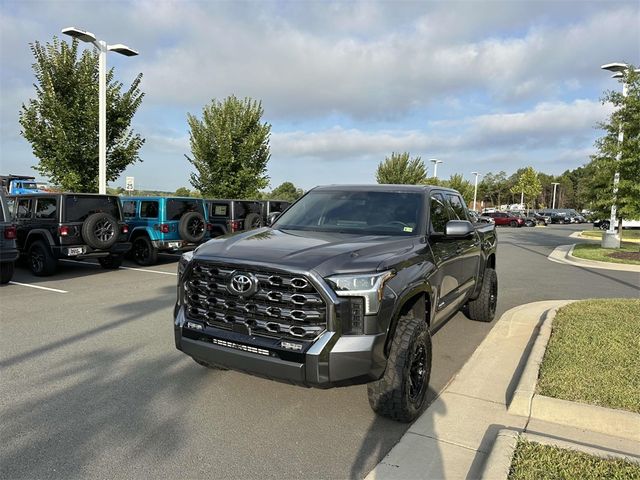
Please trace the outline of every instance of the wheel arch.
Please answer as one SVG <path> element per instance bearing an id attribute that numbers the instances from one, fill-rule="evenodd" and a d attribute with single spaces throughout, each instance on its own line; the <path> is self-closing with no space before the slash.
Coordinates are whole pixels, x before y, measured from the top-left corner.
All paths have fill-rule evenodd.
<path id="1" fill-rule="evenodd" d="M 430 285 L 426 284 L 424 288 L 417 291 L 415 290 L 409 291 L 400 296 L 400 299 L 392 317 L 387 333 L 384 349 L 385 356 L 387 356 L 399 321 L 402 317 L 412 311 L 416 318 L 422 318 L 426 322 L 427 326 L 431 326 L 431 321 L 433 314 L 433 306 L 432 297 L 433 293 Z"/>
<path id="2" fill-rule="evenodd" d="M 50 247 L 55 244 L 53 237 L 49 231 L 42 229 L 34 229 L 29 232 L 25 241 L 25 250 L 29 248 L 31 244 L 36 241 L 40 240 L 44 241 L 46 245 Z"/>

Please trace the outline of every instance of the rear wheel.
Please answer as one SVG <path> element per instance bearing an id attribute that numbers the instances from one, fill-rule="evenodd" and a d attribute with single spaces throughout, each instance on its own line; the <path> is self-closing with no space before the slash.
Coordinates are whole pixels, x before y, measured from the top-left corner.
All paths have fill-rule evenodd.
<path id="1" fill-rule="evenodd" d="M 467 316 L 473 320 L 485 322 L 490 322 L 494 319 L 497 303 L 498 283 L 496 271 L 491 268 L 486 268 L 483 279 L 480 295 L 474 300 L 469 301 L 467 311 Z"/>
<path id="2" fill-rule="evenodd" d="M 148 237 L 144 236 L 138 236 L 133 242 L 132 251 L 131 249 L 134 261 L 140 265 L 145 266 L 153 265 L 157 262 L 158 250 L 153 245 Z"/>
<path id="3" fill-rule="evenodd" d="M 102 267 L 102 268 L 107 269 L 118 269 L 122 264 L 123 260 L 123 256 L 119 255 L 111 254 L 110 256 L 98 258 L 98 261 Z"/>
<path id="4" fill-rule="evenodd" d="M 402 422 L 409 422 L 415 419 L 422 411 L 425 405 L 431 369 L 431 337 L 425 321 L 414 317 L 412 312 L 400 318 L 391 346 L 385 372 L 381 379 L 367 385 L 370 407 L 378 414 Z"/>
<path id="5" fill-rule="evenodd" d="M 13 275 L 14 271 L 14 262 L 4 262 L 0 264 L 0 284 L 4 284 L 8 283 L 11 279 Z"/>
<path id="6" fill-rule="evenodd" d="M 518 225 L 517 221 L 511 221 L 510 224 L 510 226 L 514 228 L 518 226 Z"/>
<path id="7" fill-rule="evenodd" d="M 47 245 L 43 242 L 38 240 L 32 243 L 29 249 L 28 260 L 29 267 L 32 273 L 37 276 L 51 276 L 55 271 L 57 266 L 57 262 Z"/>

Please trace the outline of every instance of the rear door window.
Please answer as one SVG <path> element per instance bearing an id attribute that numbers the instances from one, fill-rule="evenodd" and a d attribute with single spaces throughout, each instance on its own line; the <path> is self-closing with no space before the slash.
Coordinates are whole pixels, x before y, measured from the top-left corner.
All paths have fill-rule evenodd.
<path id="1" fill-rule="evenodd" d="M 17 203 L 16 218 L 21 219 L 28 219 L 32 217 L 31 211 L 32 199 L 28 198 L 22 198 L 24 199 L 19 199 Z"/>
<path id="2" fill-rule="evenodd" d="M 36 219 L 47 220 L 55 220 L 57 217 L 57 202 L 55 198 L 38 198 L 36 203 L 35 216 Z"/>
<path id="3" fill-rule="evenodd" d="M 158 201 L 140 201 L 140 218 L 158 218 L 159 210 L 159 205 Z"/>
<path id="4" fill-rule="evenodd" d="M 118 198 L 114 196 L 104 196 L 70 195 L 65 197 L 64 211 L 67 222 L 82 222 L 95 213 L 106 213 L 112 216 L 118 220 L 121 220 L 121 217 Z"/>
<path id="5" fill-rule="evenodd" d="M 204 215 L 204 211 L 202 202 L 197 200 L 181 199 L 168 199 L 166 202 L 166 217 L 167 221 L 178 220 L 186 213 L 191 212 L 197 212 Z"/>
<path id="6" fill-rule="evenodd" d="M 123 215 L 124 218 L 131 218 L 136 216 L 136 201 L 123 201 L 122 203 Z"/>

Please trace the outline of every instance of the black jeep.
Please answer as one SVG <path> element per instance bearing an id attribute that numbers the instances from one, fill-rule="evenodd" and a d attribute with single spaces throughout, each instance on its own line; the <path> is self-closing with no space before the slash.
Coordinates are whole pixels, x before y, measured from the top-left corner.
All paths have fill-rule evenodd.
<path id="1" fill-rule="evenodd" d="M 36 193 L 12 197 L 14 220 L 17 226 L 17 245 L 21 254 L 27 258 L 30 269 L 36 276 L 46 276 L 54 273 L 59 259 L 72 259 L 97 258 L 102 267 L 108 269 L 117 269 L 121 264 L 125 253 L 132 247 L 127 241 L 128 227 L 122 220 L 121 208 L 117 196 L 90 194 L 60 193 Z"/>
<path id="2" fill-rule="evenodd" d="M 254 200 L 205 199 L 205 203 L 208 211 L 209 221 L 211 224 L 211 236 L 214 237 L 236 232 L 250 230 L 261 227 L 265 225 L 265 219 L 263 215 L 263 202 Z"/>
<path id="3" fill-rule="evenodd" d="M 13 224 L 9 206 L 3 193 L 0 191 L 0 284 L 5 284 L 9 282 L 13 275 L 15 261 L 19 255 L 16 246 L 16 229 L 14 224 Z"/>

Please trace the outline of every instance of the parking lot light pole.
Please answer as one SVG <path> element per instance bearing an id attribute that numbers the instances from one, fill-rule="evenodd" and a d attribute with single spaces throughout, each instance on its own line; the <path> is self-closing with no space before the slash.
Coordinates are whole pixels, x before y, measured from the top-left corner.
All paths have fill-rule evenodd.
<path id="1" fill-rule="evenodd" d="M 62 33 L 68 35 L 81 41 L 93 44 L 99 50 L 99 180 L 99 194 L 106 194 L 106 55 L 109 50 L 127 56 L 135 56 L 140 53 L 122 44 L 117 44 L 109 45 L 104 41 L 98 40 L 93 33 L 73 27 L 67 27 L 62 30 Z"/>
<path id="2" fill-rule="evenodd" d="M 613 180 L 613 196 L 610 216 L 609 229 L 603 234 L 602 243 L 603 248 L 619 248 L 620 244 L 620 239 L 616 237 L 615 231 L 617 212 L 617 194 L 620 176 L 617 165 Z M 613 72 L 612 78 L 621 78 L 623 74 L 630 66 L 624 63 L 611 63 L 600 66 L 602 69 Z M 622 154 L 622 147 L 624 136 L 622 125 L 620 123 L 618 135 L 618 151 L 616 155 L 616 165 L 620 162 Z M 623 86 L 622 93 L 623 97 L 627 97 L 628 91 L 626 82 L 623 82 Z"/>
<path id="3" fill-rule="evenodd" d="M 434 164 L 433 171 L 433 177 L 437 179 L 437 168 L 438 164 L 443 163 L 443 162 L 444 161 L 433 158 L 429 161 Z"/>
<path id="4" fill-rule="evenodd" d="M 555 182 L 553 184 L 552 182 L 553 188 L 553 196 L 552 205 L 552 209 L 555 209 L 556 193 L 556 189 L 559 184 L 560 183 Z"/>
<path id="5" fill-rule="evenodd" d="M 476 207 L 477 201 L 478 178 L 478 177 L 483 175 L 477 172 L 472 172 L 473 175 L 475 175 L 475 182 L 474 193 L 473 210 L 476 211 L 477 211 Z"/>

